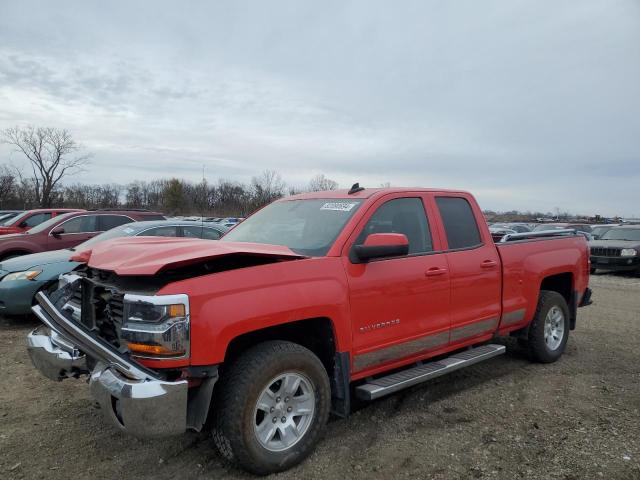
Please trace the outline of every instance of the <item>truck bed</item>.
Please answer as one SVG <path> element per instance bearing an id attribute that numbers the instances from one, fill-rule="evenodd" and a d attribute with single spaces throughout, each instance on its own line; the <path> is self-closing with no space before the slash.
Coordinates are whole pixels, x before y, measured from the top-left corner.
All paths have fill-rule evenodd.
<path id="1" fill-rule="evenodd" d="M 557 275 L 571 276 L 572 291 L 566 293 L 568 298 L 578 303 L 587 286 L 589 276 L 588 253 L 588 246 L 583 236 L 574 234 L 556 235 L 519 238 L 508 241 L 495 243 L 502 262 L 503 284 L 502 294 L 503 314 L 498 333 L 504 334 L 522 324 L 526 324 L 534 317 L 539 291 L 544 288 L 543 279 Z"/>

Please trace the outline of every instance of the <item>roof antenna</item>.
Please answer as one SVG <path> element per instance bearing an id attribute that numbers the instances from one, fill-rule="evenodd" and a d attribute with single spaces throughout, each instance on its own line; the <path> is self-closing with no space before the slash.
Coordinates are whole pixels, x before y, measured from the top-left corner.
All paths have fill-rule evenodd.
<path id="1" fill-rule="evenodd" d="M 359 183 L 354 183 L 351 188 L 348 192 L 349 195 L 351 195 L 359 192 L 365 190 L 365 188 L 364 187 L 360 187 Z"/>

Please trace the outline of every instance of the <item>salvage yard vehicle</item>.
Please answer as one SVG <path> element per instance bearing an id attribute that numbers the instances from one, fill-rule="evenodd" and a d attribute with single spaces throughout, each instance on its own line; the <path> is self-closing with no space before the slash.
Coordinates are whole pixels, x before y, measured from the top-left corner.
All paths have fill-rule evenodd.
<path id="1" fill-rule="evenodd" d="M 35 209 L 22 212 L 4 219 L 4 220 L 0 226 L 0 235 L 16 234 L 25 232 L 38 225 L 55 217 L 66 213 L 84 211 L 81 209 L 61 209 Z"/>
<path id="2" fill-rule="evenodd" d="M 56 380 L 88 374 L 91 392 L 112 424 L 121 430 L 139 436 L 173 435 L 211 425 L 214 440 L 222 455 L 248 471 L 261 475 L 288 469 L 307 457 L 322 435 L 330 412 L 346 418 L 353 398 L 370 401 L 506 352 L 503 345 L 491 342 L 498 335 L 515 335 L 524 341 L 533 362 L 558 361 L 577 322 L 577 308 L 590 303 L 588 248 L 584 238 L 568 230 L 507 235 L 499 244 L 494 243 L 475 199 L 467 192 L 425 189 L 365 189 L 356 184 L 348 191 L 313 192 L 279 199 L 241 222 L 218 242 L 181 239 L 122 238 L 100 243 L 75 255 L 73 260 L 87 264 L 61 279 L 61 288 L 50 295 L 39 293 L 33 311 L 45 324 L 28 335 L 28 351 L 35 366 L 47 377 Z"/>
<path id="3" fill-rule="evenodd" d="M 614 227 L 620 226 L 620 224 L 610 224 L 602 225 L 598 224 L 600 225 L 594 225 L 592 228 L 591 235 L 592 233 L 593 240 L 597 240 L 601 238 L 605 233 Z"/>
<path id="4" fill-rule="evenodd" d="M 136 236 L 150 236 L 200 238 L 212 240 L 217 240 L 228 230 L 221 225 L 197 224 L 191 222 L 162 220 L 128 223 L 118 226 L 98 235 L 74 248 L 65 249 L 20 256 L 0 263 L 0 314 L 7 315 L 24 315 L 30 313 L 36 292 L 49 290 L 57 284 L 59 276 L 72 271 L 81 264 L 69 260 L 74 251 L 87 249 L 100 242 L 114 238 Z"/>
<path id="5" fill-rule="evenodd" d="M 143 220 L 152 220 L 165 219 L 161 214 L 144 210 L 95 210 L 93 211 L 78 211 L 65 213 L 56 216 L 40 224 L 21 234 L 4 235 L 0 237 L 0 260 L 4 261 L 19 256 L 36 253 L 73 247 L 93 237 L 102 232 L 123 224 Z"/>
<path id="6" fill-rule="evenodd" d="M 640 225 L 630 225 L 613 227 L 607 231 L 597 240 L 589 242 L 591 259 L 591 273 L 595 273 L 596 270 L 619 271 L 635 272 L 640 274 Z"/>

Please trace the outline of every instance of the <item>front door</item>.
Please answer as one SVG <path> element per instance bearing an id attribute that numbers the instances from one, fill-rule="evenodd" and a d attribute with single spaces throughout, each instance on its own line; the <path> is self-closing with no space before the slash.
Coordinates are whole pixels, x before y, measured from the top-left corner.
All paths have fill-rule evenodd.
<path id="1" fill-rule="evenodd" d="M 54 250 L 74 247 L 98 234 L 97 215 L 82 215 L 70 219 L 53 228 L 48 237 L 48 250 Z M 63 229 L 62 233 L 56 234 L 52 233 L 58 229 Z"/>
<path id="2" fill-rule="evenodd" d="M 427 351 L 447 346 L 449 339 L 449 275 L 445 253 L 435 253 L 439 248 L 437 235 L 433 235 L 425 210 L 426 195 L 417 194 L 410 197 L 393 195 L 382 198 L 374 205 L 360 223 L 350 241 L 349 250 L 354 245 L 362 244 L 368 235 L 374 233 L 401 233 L 407 236 L 409 243 L 409 254 L 405 256 L 374 260 L 364 263 L 353 263 L 346 254 L 344 258 L 349 284 L 354 354 L 352 368 L 354 372 L 364 371 Z"/>

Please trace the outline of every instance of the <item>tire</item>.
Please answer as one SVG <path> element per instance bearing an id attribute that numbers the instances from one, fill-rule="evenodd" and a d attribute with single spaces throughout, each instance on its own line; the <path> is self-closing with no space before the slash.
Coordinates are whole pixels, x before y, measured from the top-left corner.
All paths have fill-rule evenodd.
<path id="1" fill-rule="evenodd" d="M 528 336 L 528 352 L 531 360 L 542 363 L 551 363 L 557 361 L 564 352 L 568 340 L 570 325 L 570 315 L 568 306 L 563 296 L 556 292 L 541 290 L 537 308 L 533 321 L 530 326 Z"/>
<path id="2" fill-rule="evenodd" d="M 306 348 L 294 343 L 283 341 L 268 341 L 260 344 L 246 351 L 222 374 L 214 402 L 213 439 L 222 456 L 249 472 L 260 475 L 270 474 L 288 469 L 304 460 L 312 451 L 323 433 L 329 416 L 331 401 L 331 390 L 326 369 L 316 355 Z M 264 407 L 258 409 L 258 402 Z M 299 388 L 295 383 L 299 378 Z"/>
<path id="3" fill-rule="evenodd" d="M 590 268 L 590 274 L 592 275 L 596 273 L 596 268 Z"/>

